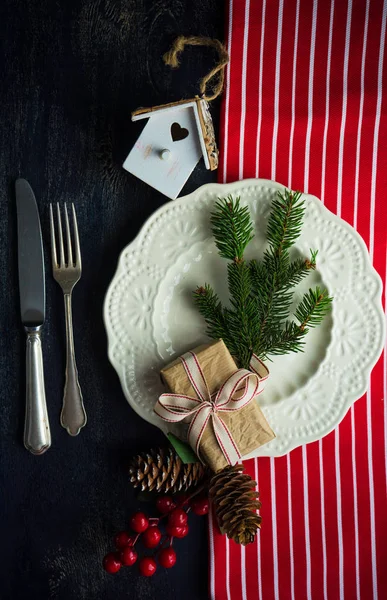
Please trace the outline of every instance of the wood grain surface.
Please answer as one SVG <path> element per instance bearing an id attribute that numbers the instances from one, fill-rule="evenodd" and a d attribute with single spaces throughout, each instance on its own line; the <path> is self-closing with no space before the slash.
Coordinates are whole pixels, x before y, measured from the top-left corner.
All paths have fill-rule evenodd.
<path id="1" fill-rule="evenodd" d="M 129 514 L 139 505 L 127 480 L 127 463 L 131 453 L 163 441 L 161 433 L 140 419 L 127 405 L 116 375 L 107 358 L 107 344 L 102 319 L 103 297 L 115 270 L 120 251 L 132 240 L 146 218 L 167 199 L 123 170 L 121 164 L 145 124 L 130 122 L 130 112 L 140 106 L 155 105 L 195 95 L 199 78 L 214 64 L 212 50 L 188 48 L 178 72 L 164 66 L 161 57 L 178 33 L 223 37 L 223 0 L 153 0 L 1 0 L 0 5 L 0 126 L 0 276 L 1 349 L 0 354 L 0 445 L 1 525 L 0 596 L 2 600 L 105 600 L 121 598 L 174 600 L 207 599 L 207 543 L 205 519 L 193 518 L 190 536 L 177 542 L 178 563 L 171 571 L 160 569 L 152 579 L 140 578 L 135 567 L 110 577 L 100 568 L 103 555 L 112 548 L 112 535 L 127 524 Z M 17 274 L 16 215 L 13 185 L 17 176 L 27 178 L 36 193 L 42 224 L 47 274 L 47 311 L 43 339 L 47 399 L 53 440 L 51 449 L 41 457 L 32 456 L 22 447 L 25 383 L 24 368 L 25 338 L 20 324 Z M 71 438 L 59 424 L 64 378 L 64 317 L 61 291 L 52 278 L 50 269 L 48 203 L 74 202 L 78 212 L 84 274 L 74 293 L 75 345 L 88 422 L 77 438 Z M 187 184 L 185 193 L 217 177 L 205 169 L 202 160 Z M 218 104 L 213 106 L 216 125 Z"/>

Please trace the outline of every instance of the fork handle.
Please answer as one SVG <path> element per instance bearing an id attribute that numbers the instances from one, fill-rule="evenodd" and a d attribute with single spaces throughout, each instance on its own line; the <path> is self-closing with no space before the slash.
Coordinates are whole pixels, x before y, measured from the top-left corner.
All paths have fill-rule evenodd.
<path id="1" fill-rule="evenodd" d="M 85 426 L 87 421 L 86 413 L 84 407 L 82 394 L 78 378 L 78 373 L 75 358 L 72 318 L 72 308 L 71 293 L 64 295 L 66 330 L 66 370 L 63 403 L 61 415 L 61 424 L 67 431 L 70 435 L 75 436 L 79 434 L 81 428 Z"/>
<path id="2" fill-rule="evenodd" d="M 26 347 L 26 407 L 24 431 L 24 444 L 25 448 L 35 455 L 42 455 L 51 445 L 51 437 L 47 409 L 45 392 L 42 348 L 40 332 L 40 327 L 26 327 L 27 338 Z"/>

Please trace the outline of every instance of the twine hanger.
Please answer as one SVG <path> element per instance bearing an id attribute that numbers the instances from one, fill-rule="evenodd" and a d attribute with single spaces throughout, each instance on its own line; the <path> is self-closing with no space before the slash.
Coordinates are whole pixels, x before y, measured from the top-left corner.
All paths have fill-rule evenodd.
<path id="1" fill-rule="evenodd" d="M 214 100 L 222 93 L 224 82 L 224 70 L 229 61 L 229 55 L 224 45 L 219 40 L 206 37 L 196 36 L 179 36 L 174 42 L 170 50 L 164 54 L 163 59 L 165 64 L 173 68 L 178 68 L 180 64 L 179 60 L 179 56 L 186 45 L 197 46 L 207 46 L 212 47 L 217 50 L 219 56 L 219 60 L 216 66 L 212 69 L 200 81 L 200 92 L 202 97 L 208 101 Z M 208 82 L 213 79 L 217 74 L 217 79 L 216 83 L 212 85 L 212 94 L 206 94 Z"/>

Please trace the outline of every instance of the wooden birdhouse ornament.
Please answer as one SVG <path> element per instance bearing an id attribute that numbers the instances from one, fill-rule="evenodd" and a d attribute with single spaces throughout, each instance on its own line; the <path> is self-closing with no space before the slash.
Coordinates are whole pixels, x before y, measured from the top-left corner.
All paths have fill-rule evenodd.
<path id="1" fill-rule="evenodd" d="M 132 113 L 132 120 L 149 119 L 141 134 L 123 165 L 125 169 L 172 199 L 176 198 L 198 162 L 203 155 L 206 168 L 213 170 L 218 167 L 218 153 L 212 121 L 206 100 L 197 98 L 146 109 L 140 109 Z"/>
<path id="2" fill-rule="evenodd" d="M 172 199 L 177 197 L 199 160 L 203 157 L 206 168 L 212 170 L 218 168 L 218 151 L 208 101 L 218 96 L 222 92 L 224 77 L 223 70 L 228 61 L 228 55 L 222 44 L 217 40 L 206 38 L 192 38 L 179 37 L 175 42 L 171 50 L 163 57 L 166 64 L 176 68 L 179 64 L 177 57 L 186 44 L 195 45 L 211 45 L 217 49 L 221 59 L 218 65 L 206 76 L 201 81 L 200 86 L 201 96 L 150 108 L 140 108 L 132 113 L 132 121 L 147 119 L 147 123 L 123 165 L 124 169 Z M 218 72 L 217 86 L 210 97 L 205 94 L 207 83 Z"/>

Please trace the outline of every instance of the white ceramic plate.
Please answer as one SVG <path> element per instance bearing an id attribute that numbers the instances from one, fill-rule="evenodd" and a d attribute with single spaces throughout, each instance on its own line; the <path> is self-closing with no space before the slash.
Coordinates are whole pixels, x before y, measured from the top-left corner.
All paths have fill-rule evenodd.
<path id="1" fill-rule="evenodd" d="M 266 246 L 265 231 L 272 200 L 283 186 L 267 180 L 246 180 L 230 184 L 207 184 L 189 195 L 164 205 L 148 219 L 137 237 L 121 254 L 117 270 L 108 290 L 104 307 L 104 316 L 108 339 L 108 356 L 119 376 L 125 396 L 133 409 L 142 417 L 165 431 L 171 428 L 152 412 L 157 396 L 164 391 L 159 376 L 160 368 L 182 353 L 206 340 L 204 322 L 193 305 L 192 290 L 206 282 L 212 284 L 223 300 L 227 300 L 226 261 L 218 256 L 210 231 L 210 213 L 217 198 L 231 194 L 240 196 L 243 205 L 248 205 L 257 232 L 248 249 L 247 257 L 261 256 Z M 306 210 L 302 234 L 294 251 L 308 257 L 310 248 L 318 249 L 317 270 L 309 275 L 295 291 L 296 302 L 309 287 L 320 283 L 334 296 L 333 309 L 322 325 L 308 334 L 304 353 L 275 357 L 269 365 L 271 376 L 264 393 L 260 397 L 260 404 L 277 438 L 248 456 L 279 456 L 302 444 L 319 439 L 332 430 L 342 419 L 353 402 L 365 393 L 370 373 L 382 350 L 384 339 L 384 316 L 381 302 L 382 282 L 371 264 L 365 243 L 353 228 L 326 209 L 316 197 L 305 194 Z"/>

